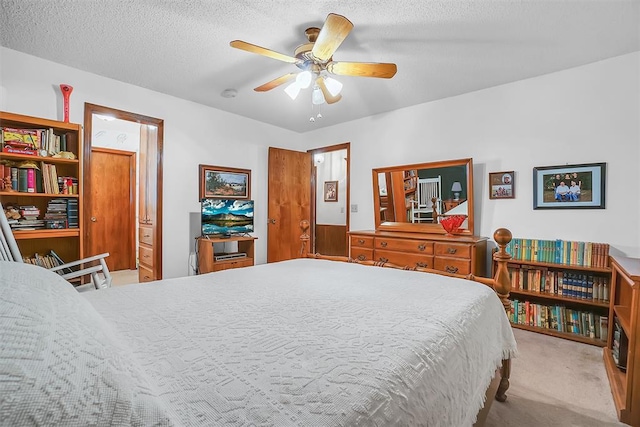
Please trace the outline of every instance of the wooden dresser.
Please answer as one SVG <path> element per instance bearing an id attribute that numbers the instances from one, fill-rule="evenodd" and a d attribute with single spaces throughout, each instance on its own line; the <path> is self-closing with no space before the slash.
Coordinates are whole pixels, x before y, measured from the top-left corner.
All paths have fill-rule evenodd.
<path id="1" fill-rule="evenodd" d="M 487 249 L 487 238 L 475 236 L 449 236 L 443 235 L 406 232 L 380 231 L 355 231 L 350 233 L 350 257 L 359 260 L 369 260 L 387 262 L 403 266 L 429 268 L 451 273 L 464 274 L 473 274 L 477 276 L 486 277 Z"/>

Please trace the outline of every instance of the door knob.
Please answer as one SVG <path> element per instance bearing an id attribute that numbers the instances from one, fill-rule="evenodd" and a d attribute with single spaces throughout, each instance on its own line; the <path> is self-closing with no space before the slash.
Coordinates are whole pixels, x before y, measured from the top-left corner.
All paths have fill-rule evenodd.
<path id="1" fill-rule="evenodd" d="M 93 222 L 96 222 L 97 221 L 96 217 L 93 216 L 89 219 Z"/>
<path id="2" fill-rule="evenodd" d="M 271 218 L 269 218 L 268 221 L 268 223 L 273 224 L 277 223 L 276 222 L 276 220 Z"/>

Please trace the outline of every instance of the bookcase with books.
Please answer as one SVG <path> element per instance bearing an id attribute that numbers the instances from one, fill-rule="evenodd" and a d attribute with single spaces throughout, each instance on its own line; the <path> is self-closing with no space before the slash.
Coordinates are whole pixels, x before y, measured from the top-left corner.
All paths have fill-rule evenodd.
<path id="1" fill-rule="evenodd" d="M 26 262 L 36 263 L 47 267 L 64 262 L 74 261 L 83 258 L 82 181 L 82 125 L 0 111 L 0 199 L 22 255 Z"/>
<path id="2" fill-rule="evenodd" d="M 612 256 L 611 260 L 612 272 L 611 305 L 609 313 L 612 326 L 607 339 L 607 345 L 603 352 L 605 368 L 609 380 L 614 402 L 619 420 L 633 426 L 640 426 L 640 338 L 638 334 L 640 327 L 640 259 Z"/>
<path id="3" fill-rule="evenodd" d="M 611 284 L 611 269 L 609 265 L 609 245 L 604 243 L 514 238 L 506 248 L 513 258 L 507 263 L 513 286 L 510 293 L 511 307 L 509 315 L 513 327 L 604 347 L 606 343 L 609 325 L 610 290 Z"/>

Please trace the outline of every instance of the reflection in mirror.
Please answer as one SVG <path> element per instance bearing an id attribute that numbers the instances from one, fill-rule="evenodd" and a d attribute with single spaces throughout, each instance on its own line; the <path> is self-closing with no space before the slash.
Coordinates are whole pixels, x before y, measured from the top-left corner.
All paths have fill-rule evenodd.
<path id="1" fill-rule="evenodd" d="M 462 234 L 473 234 L 473 200 L 472 159 L 466 159 L 373 169 L 374 191 L 374 206 L 376 210 L 376 229 L 436 233 L 445 233 L 442 227 L 438 222 L 443 216 L 464 215 L 467 219 L 460 228 Z"/>

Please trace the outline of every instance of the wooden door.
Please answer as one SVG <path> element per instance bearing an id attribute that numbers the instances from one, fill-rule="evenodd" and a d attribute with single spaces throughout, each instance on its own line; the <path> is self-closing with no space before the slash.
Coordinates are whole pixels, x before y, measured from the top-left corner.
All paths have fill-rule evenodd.
<path id="1" fill-rule="evenodd" d="M 311 182 L 311 153 L 306 153 L 269 147 L 268 198 L 267 262 L 276 262 L 300 257 L 301 247 L 300 234 L 301 236 L 300 220 L 310 220 Z"/>
<path id="2" fill-rule="evenodd" d="M 91 193 L 89 211 L 88 233 L 90 237 L 85 252 L 86 257 L 109 251 L 110 256 L 106 259 L 108 267 L 112 271 L 136 268 L 135 233 L 135 210 L 136 152 L 97 148 L 91 148 L 90 189 Z"/>

